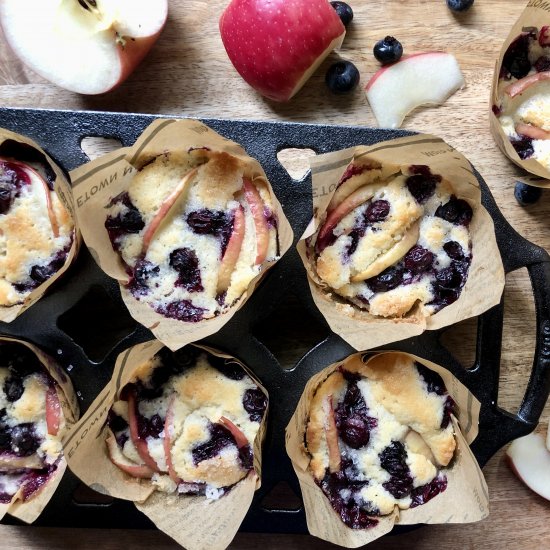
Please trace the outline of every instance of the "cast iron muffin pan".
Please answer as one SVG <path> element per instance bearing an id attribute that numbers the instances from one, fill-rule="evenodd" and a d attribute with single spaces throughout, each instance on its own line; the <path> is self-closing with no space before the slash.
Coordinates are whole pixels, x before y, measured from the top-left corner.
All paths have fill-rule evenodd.
<path id="1" fill-rule="evenodd" d="M 330 330 L 312 301 L 304 268 L 293 247 L 270 272 L 247 303 L 220 332 L 206 339 L 206 343 L 236 356 L 249 366 L 269 392 L 270 404 L 267 435 L 263 450 L 262 485 L 241 528 L 246 532 L 308 533 L 302 507 L 267 506 L 263 500 L 279 482 L 286 482 L 298 496 L 300 489 L 284 447 L 284 431 L 307 381 L 314 373 L 354 352 L 352 348 Z M 497 406 L 503 323 L 503 302 L 478 318 L 476 359 L 473 368 L 465 369 L 439 341 L 444 330 L 426 332 L 420 336 L 385 346 L 422 356 L 449 369 L 481 402 L 480 431 L 471 448 L 482 466 L 507 442 L 531 432 L 536 426 L 550 391 L 550 257 L 544 250 L 524 239 L 507 222 L 498 209 L 485 182 L 476 171 L 482 189 L 482 201 L 494 220 L 497 238 L 506 273 L 526 266 L 530 275 L 537 316 L 537 336 L 533 365 L 525 395 L 517 414 L 511 414 Z M 131 318 L 121 300 L 117 282 L 102 273 L 83 245 L 76 262 L 40 301 L 9 325 L 0 322 L 0 335 L 14 336 L 34 343 L 56 358 L 69 374 L 79 395 L 82 414 L 94 414 L 87 408 L 109 379 L 117 355 L 126 348 L 151 338 L 151 333 Z M 407 131 L 288 123 L 202 119 L 205 123 L 224 136 L 239 143 L 261 163 L 294 229 L 295 241 L 301 236 L 312 216 L 310 174 L 298 181 L 292 179 L 277 159 L 277 152 L 287 148 L 309 148 L 322 153 L 362 144 L 367 145 L 411 134 Z M 88 160 L 79 145 L 86 136 L 117 138 L 125 146 L 131 145 L 155 116 L 117 113 L 0 109 L 0 126 L 35 139 L 67 172 Z M 55 495 L 35 524 L 45 526 L 133 528 L 151 528 L 153 524 L 129 502 L 107 498 L 85 487 L 68 471 Z M 298 305 L 291 322 L 297 333 L 292 340 L 300 339 L 300 325 L 295 316 L 302 317 L 304 325 L 315 324 L 325 337 L 304 355 L 291 370 L 283 370 L 274 354 L 255 336 L 275 319 L 278 327 L 286 322 L 278 318 L 281 304 L 292 294 Z"/>

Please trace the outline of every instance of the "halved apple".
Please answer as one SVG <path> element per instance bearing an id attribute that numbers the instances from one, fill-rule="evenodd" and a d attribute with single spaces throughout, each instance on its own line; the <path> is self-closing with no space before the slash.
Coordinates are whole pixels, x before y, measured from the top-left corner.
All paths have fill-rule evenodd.
<path id="1" fill-rule="evenodd" d="M 550 451 L 546 448 L 544 439 L 541 435 L 532 433 L 524 437 L 514 440 L 506 452 L 507 461 L 512 470 L 528 487 L 545 499 L 550 500 Z"/>
<path id="2" fill-rule="evenodd" d="M 399 261 L 418 241 L 420 228 L 420 223 L 417 221 L 406 231 L 401 240 L 386 252 L 382 254 L 363 271 L 351 277 L 351 283 L 360 282 L 375 276 L 381 273 L 387 268 Z"/>
<path id="3" fill-rule="evenodd" d="M 146 464 L 137 464 L 126 457 L 121 451 L 112 433 L 110 433 L 106 440 L 109 457 L 112 463 L 125 472 L 136 478 L 151 478 L 154 473 Z"/>
<path id="4" fill-rule="evenodd" d="M 168 0 L 1 0 L 0 5 L 0 21 L 9 44 L 18 57 L 33 70 L 48 80 L 71 91 L 83 94 L 100 94 L 109 91 L 124 81 L 148 52 L 156 41 L 166 22 L 168 10 Z"/>
<path id="5" fill-rule="evenodd" d="M 245 234 L 245 218 L 243 206 L 239 206 L 234 213 L 234 220 L 232 233 L 220 265 L 217 286 L 217 293 L 218 295 L 226 291 L 229 287 L 233 271 L 240 255 L 241 249 Z"/>
<path id="6" fill-rule="evenodd" d="M 336 208 L 329 213 L 325 222 L 319 232 L 316 244 L 317 251 L 320 252 L 326 247 L 326 242 L 329 238 L 335 226 L 347 215 L 359 206 L 372 198 L 374 194 L 374 188 L 370 185 L 366 185 L 358 189 L 341 202 Z"/>
<path id="7" fill-rule="evenodd" d="M 265 261 L 267 254 L 269 242 L 269 229 L 264 212 L 264 204 L 256 187 L 249 178 L 243 177 L 243 186 L 245 198 L 250 208 L 253 218 L 256 232 L 257 250 L 257 255 L 255 261 L 255 265 L 260 265 Z"/>
<path id="8" fill-rule="evenodd" d="M 328 449 L 329 461 L 329 469 L 331 473 L 334 473 L 340 471 L 341 463 L 341 455 L 338 442 L 338 436 L 333 407 L 333 398 L 331 394 L 323 403 L 323 407 L 326 419 L 324 427 L 325 435 Z"/>
<path id="9" fill-rule="evenodd" d="M 534 85 L 538 84 L 538 83 L 550 80 L 550 71 L 545 71 L 532 74 L 514 82 L 506 87 L 503 91 L 511 98 L 513 98 L 520 94 L 521 94 Z"/>
<path id="10" fill-rule="evenodd" d="M 248 445 L 249 445 L 249 441 L 242 431 L 230 420 L 223 416 L 219 419 L 219 423 L 229 430 L 235 439 L 237 446 L 239 449 Z"/>
<path id="11" fill-rule="evenodd" d="M 163 201 L 159 209 L 145 230 L 143 237 L 142 251 L 142 255 L 145 256 L 152 240 L 154 236 L 161 226 L 164 221 L 169 218 L 171 212 L 173 212 L 178 203 L 178 199 L 183 196 L 185 191 L 196 174 L 198 169 L 196 168 L 186 174 L 179 183 Z"/>
<path id="12" fill-rule="evenodd" d="M 442 104 L 449 97 L 460 88 L 464 86 L 464 79 L 459 66 L 454 56 L 444 52 L 422 52 L 403 57 L 399 62 L 383 67 L 371 78 L 366 87 L 366 95 L 380 127 L 399 128 L 407 114 L 419 106 L 429 104 Z"/>
<path id="13" fill-rule="evenodd" d="M 55 436 L 59 430 L 61 419 L 61 407 L 58 395 L 55 387 L 49 385 L 46 395 L 46 421 L 48 434 Z"/>
<path id="14" fill-rule="evenodd" d="M 137 403 L 135 389 L 131 389 L 128 393 L 127 397 L 128 401 L 128 415 L 131 439 L 138 452 L 139 455 L 146 465 L 155 472 L 160 472 L 159 468 L 154 459 L 150 455 L 146 441 L 140 438 L 138 427 L 138 418 Z"/>

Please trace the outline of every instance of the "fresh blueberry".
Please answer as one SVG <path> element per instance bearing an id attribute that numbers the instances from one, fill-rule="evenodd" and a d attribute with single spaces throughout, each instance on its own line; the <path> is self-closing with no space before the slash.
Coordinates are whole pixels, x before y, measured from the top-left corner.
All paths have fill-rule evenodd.
<path id="1" fill-rule="evenodd" d="M 348 61 L 339 61 L 330 66 L 326 74 L 325 80 L 326 84 L 331 91 L 335 93 L 346 93 L 351 91 L 358 85 L 360 78 L 359 72 L 355 65 Z"/>
<path id="2" fill-rule="evenodd" d="M 373 48 L 373 53 L 376 59 L 383 65 L 384 65 L 396 62 L 402 57 L 403 51 L 402 45 L 398 40 L 391 36 L 387 36 L 382 40 L 378 41 Z"/>
<path id="3" fill-rule="evenodd" d="M 447 5 L 452 11 L 459 12 L 465 11 L 469 9 L 473 4 L 475 0 L 447 0 Z"/>
<path id="4" fill-rule="evenodd" d="M 332 1 L 330 2 L 343 24 L 346 28 L 352 20 L 354 15 L 351 7 L 347 3 L 340 1 Z"/>
<path id="5" fill-rule="evenodd" d="M 541 197 L 542 193 L 542 189 L 538 187 L 530 186 L 518 181 L 515 186 L 514 193 L 515 198 L 520 205 L 525 206 L 533 204 L 537 202 Z"/>

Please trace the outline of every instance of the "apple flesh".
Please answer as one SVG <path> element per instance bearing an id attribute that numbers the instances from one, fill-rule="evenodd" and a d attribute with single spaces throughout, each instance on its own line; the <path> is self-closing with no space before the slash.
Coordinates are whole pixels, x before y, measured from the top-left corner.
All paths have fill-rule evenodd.
<path id="1" fill-rule="evenodd" d="M 168 10 L 168 0 L 1 0 L 0 5 L 0 22 L 10 46 L 22 61 L 41 76 L 59 86 L 78 93 L 91 95 L 105 93 L 123 82 L 150 50 L 160 34 L 166 22 Z"/>
<path id="2" fill-rule="evenodd" d="M 146 441 L 140 438 L 138 427 L 138 420 L 137 401 L 134 389 L 128 393 L 128 415 L 131 439 L 140 457 L 149 468 L 155 472 L 160 472 L 160 471 L 155 461 L 150 455 Z"/>
<path id="3" fill-rule="evenodd" d="M 338 436 L 333 406 L 333 400 L 332 395 L 329 395 L 323 404 L 326 420 L 324 427 L 325 435 L 328 449 L 329 469 L 332 474 L 340 471 L 341 463 L 341 455 L 338 442 Z"/>
<path id="4" fill-rule="evenodd" d="M 171 212 L 175 211 L 175 207 L 178 203 L 178 199 L 182 196 L 197 172 L 197 169 L 193 169 L 185 175 L 179 183 L 163 201 L 159 209 L 145 230 L 143 238 L 142 251 L 142 255 L 145 256 L 152 240 L 164 221 L 169 218 Z"/>
<path id="5" fill-rule="evenodd" d="M 264 213 L 264 204 L 256 187 L 249 178 L 243 178 L 243 187 L 245 198 L 251 211 L 254 222 L 256 232 L 257 254 L 255 261 L 255 265 L 260 265 L 265 261 L 267 254 L 269 242 L 269 228 Z"/>
<path id="6" fill-rule="evenodd" d="M 513 98 L 522 93 L 532 86 L 542 82 L 550 80 L 550 71 L 544 71 L 527 76 L 507 86 L 504 91 L 508 95 Z"/>
<path id="7" fill-rule="evenodd" d="M 127 458 L 121 451 L 114 436 L 111 434 L 107 437 L 106 441 L 109 457 L 112 463 L 123 471 L 136 478 L 151 478 L 154 473 L 146 464 L 137 464 Z"/>
<path id="8" fill-rule="evenodd" d="M 521 123 L 517 123 L 515 126 L 515 130 L 517 134 L 529 137 L 529 138 L 539 140 L 550 140 L 550 132 L 543 129 L 539 127 L 527 124 Z"/>
<path id="9" fill-rule="evenodd" d="M 544 439 L 541 435 L 535 434 L 530 434 L 512 442 L 506 452 L 507 462 L 516 475 L 532 490 L 545 499 L 550 500 L 550 451 L 546 448 Z"/>
<path id="10" fill-rule="evenodd" d="M 347 215 L 359 206 L 372 198 L 374 194 L 373 186 L 368 185 L 361 187 L 346 198 L 333 210 L 329 213 L 325 222 L 319 232 L 316 249 L 320 253 L 326 246 L 327 241 L 338 223 Z"/>
<path id="11" fill-rule="evenodd" d="M 550 46 L 550 26 L 542 26 L 539 35 L 539 42 L 540 46 L 544 47 L 545 46 Z"/>
<path id="12" fill-rule="evenodd" d="M 441 104 L 456 91 L 464 86 L 464 79 L 459 66 L 454 56 L 444 52 L 424 52 L 403 57 L 399 62 L 383 67 L 371 78 L 366 87 L 366 95 L 380 127 L 397 128 L 401 125 L 406 115 L 419 106 L 429 104 Z"/>
<path id="13" fill-rule="evenodd" d="M 336 12 L 327 0 L 232 0 L 222 15 L 219 24 L 222 41 L 232 63 L 243 79 L 258 92 L 266 97 L 275 101 L 286 101 L 295 95 L 333 49 L 341 46 L 345 33 L 345 28 Z"/>
<path id="14" fill-rule="evenodd" d="M 234 217 L 233 230 L 220 265 L 218 278 L 217 293 L 220 294 L 226 291 L 229 287 L 233 271 L 240 255 L 241 249 L 245 234 L 245 217 L 243 208 L 240 206 L 235 210 Z"/>
<path id="15" fill-rule="evenodd" d="M 61 407 L 57 392 L 54 386 L 49 386 L 46 395 L 46 419 L 48 435 L 56 436 L 59 430 L 61 417 Z"/>

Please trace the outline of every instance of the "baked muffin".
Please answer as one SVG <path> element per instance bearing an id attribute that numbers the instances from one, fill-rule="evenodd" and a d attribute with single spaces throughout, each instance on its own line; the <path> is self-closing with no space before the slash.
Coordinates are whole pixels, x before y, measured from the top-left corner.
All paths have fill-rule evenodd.
<path id="1" fill-rule="evenodd" d="M 16 500 L 27 501 L 37 494 L 55 473 L 63 456 L 61 440 L 67 428 L 58 395 L 59 388 L 32 351 L 20 344 L 4 342 L 0 344 L 0 504 L 8 504 Z"/>
<path id="2" fill-rule="evenodd" d="M 253 452 L 254 442 L 267 407 L 267 399 L 263 392 L 237 362 L 221 358 L 195 347 L 187 347 L 173 353 L 165 347 L 139 368 L 134 381 L 123 389 L 120 400 L 114 403 L 109 416 L 108 425 L 110 432 L 107 441 L 109 456 L 114 464 L 133 477 L 150 479 L 157 490 L 168 493 L 202 495 L 209 499 L 217 499 L 246 476 L 253 468 Z"/>
<path id="3" fill-rule="evenodd" d="M 498 82 L 498 104 L 493 106 L 493 111 L 498 118 L 503 130 L 520 158 L 524 160 L 532 158 L 550 171 L 550 27 L 544 26 L 539 29 L 535 27 L 525 29 L 510 45 L 504 55 Z"/>
<path id="4" fill-rule="evenodd" d="M 54 191 L 55 174 L 45 161 L 45 157 L 27 145 L 17 144 L 8 140 L 3 143 L 0 149 L 0 306 L 8 307 L 23 303 L 29 294 L 61 269 L 68 259 L 70 250 L 75 238 L 75 229 L 72 219 Z M 23 153 L 18 159 L 10 154 Z M 44 160 L 39 162 L 41 156 Z"/>
<path id="5" fill-rule="evenodd" d="M 251 179 L 243 176 L 245 165 L 240 159 L 226 153 L 200 148 L 183 153 L 171 152 L 146 160 L 132 180 L 127 192 L 113 198 L 108 205 L 105 225 L 114 249 L 119 253 L 130 277 L 127 287 L 136 299 L 147 303 L 157 312 L 169 318 L 190 322 L 211 318 L 223 312 L 238 300 L 262 269 L 264 263 L 279 256 L 277 225 L 266 180 L 262 177 Z"/>
<path id="6" fill-rule="evenodd" d="M 309 258 L 317 284 L 336 296 L 373 315 L 386 318 L 399 318 L 416 313 L 429 316 L 457 300 L 466 281 L 472 257 L 470 236 L 468 228 L 473 215 L 472 208 L 468 202 L 456 196 L 451 183 L 433 172 L 426 166 L 414 165 L 403 168 L 382 165 L 372 160 L 357 159 L 349 166 L 340 181 L 316 233 L 307 242 Z"/>
<path id="7" fill-rule="evenodd" d="M 378 523 L 377 517 L 391 514 L 395 508 L 406 509 L 424 504 L 446 489 L 448 483 L 443 469 L 452 460 L 456 445 L 451 418 L 454 402 L 448 394 L 440 376 L 404 354 L 384 354 L 371 359 L 368 364 L 358 363 L 340 368 L 328 376 L 317 389 L 310 406 L 305 438 L 305 450 L 310 456 L 309 470 L 334 509 L 349 528 L 358 529 L 373 527 Z"/>

